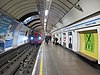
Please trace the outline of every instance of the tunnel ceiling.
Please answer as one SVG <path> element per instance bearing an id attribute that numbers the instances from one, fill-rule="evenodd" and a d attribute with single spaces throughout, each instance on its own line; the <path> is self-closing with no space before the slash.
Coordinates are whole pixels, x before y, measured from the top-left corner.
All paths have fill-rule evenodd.
<path id="1" fill-rule="evenodd" d="M 22 22 L 26 19 L 30 17 L 36 17 L 34 18 L 30 21 L 28 22 L 30 23 L 24 24 L 27 26 L 32 29 L 35 29 L 35 27 L 37 31 L 37 26 L 40 31 L 42 27 L 42 22 L 41 24 L 42 20 L 41 17 L 44 15 L 41 15 L 44 10 L 44 0 L 0 0 L 0 7 L 1 11 L 3 11 L 9 15 L 13 18 L 19 21 L 20 22 Z M 30 26 L 29 27 L 30 24 L 34 24 Z"/>
<path id="2" fill-rule="evenodd" d="M 22 22 L 28 18 L 33 17 L 33 19 L 31 18 L 30 22 L 29 19 L 25 25 L 32 29 L 36 30 L 40 31 L 39 30 L 43 29 L 44 21 L 44 13 L 46 6 L 46 1 L 50 1 L 48 0 L 0 0 L 0 9 L 5 12 L 12 17 L 20 22 Z M 56 23 L 60 21 L 61 21 L 62 18 L 74 7 L 76 7 L 76 4 L 80 1 L 78 0 L 52 0 L 51 6 L 49 12 L 47 23 L 47 30 L 49 33 L 54 26 L 55 28 Z"/>
<path id="3" fill-rule="evenodd" d="M 47 30 L 50 31 L 52 31 L 50 30 L 54 27 L 57 27 L 55 25 L 59 22 L 63 22 L 61 20 L 72 8 L 76 6 L 77 8 L 76 4 L 80 1 L 78 0 L 52 0 L 52 1 L 49 14 L 48 21 L 47 26 L 48 24 Z"/>

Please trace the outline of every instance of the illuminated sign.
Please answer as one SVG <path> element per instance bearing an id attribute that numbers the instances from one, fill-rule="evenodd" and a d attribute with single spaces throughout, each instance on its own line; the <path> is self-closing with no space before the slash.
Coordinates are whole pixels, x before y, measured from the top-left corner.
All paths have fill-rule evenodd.
<path id="1" fill-rule="evenodd" d="M 25 19 L 23 22 L 25 25 L 32 21 L 33 20 L 39 18 L 39 16 L 37 15 L 33 16 L 31 16 Z"/>

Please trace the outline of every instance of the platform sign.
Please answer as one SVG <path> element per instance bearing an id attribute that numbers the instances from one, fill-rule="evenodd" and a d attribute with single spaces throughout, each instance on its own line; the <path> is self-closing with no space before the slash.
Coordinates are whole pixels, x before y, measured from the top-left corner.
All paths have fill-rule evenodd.
<path id="1" fill-rule="evenodd" d="M 68 39 L 69 43 L 68 41 L 68 46 L 71 50 L 72 48 L 72 32 L 68 32 Z"/>
<path id="2" fill-rule="evenodd" d="M 98 59 L 98 36 L 96 31 L 88 31 L 86 32 L 81 32 L 80 35 L 80 52 L 85 54 L 93 58 Z"/>

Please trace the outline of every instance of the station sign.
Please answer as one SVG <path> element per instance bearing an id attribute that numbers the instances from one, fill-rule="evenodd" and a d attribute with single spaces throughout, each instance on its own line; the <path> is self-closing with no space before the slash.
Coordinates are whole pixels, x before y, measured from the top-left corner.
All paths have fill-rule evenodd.
<path id="1" fill-rule="evenodd" d="M 62 31 L 72 30 L 80 28 L 88 27 L 93 26 L 100 24 L 100 15 L 95 17 L 94 17 L 83 21 L 73 25 L 69 26 L 63 29 L 65 30 Z"/>

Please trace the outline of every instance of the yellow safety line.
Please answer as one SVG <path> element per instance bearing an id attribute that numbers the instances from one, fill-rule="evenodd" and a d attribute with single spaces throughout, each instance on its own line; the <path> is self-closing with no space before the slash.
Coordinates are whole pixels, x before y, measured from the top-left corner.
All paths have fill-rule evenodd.
<path id="1" fill-rule="evenodd" d="M 40 71 L 39 75 L 42 75 L 42 68 L 43 64 L 42 60 L 42 56 L 41 55 L 40 66 Z"/>
<path id="2" fill-rule="evenodd" d="M 42 54 L 43 50 L 44 43 L 42 46 L 41 58 L 40 61 L 40 70 L 39 75 L 42 75 L 43 73 L 43 52 Z"/>

